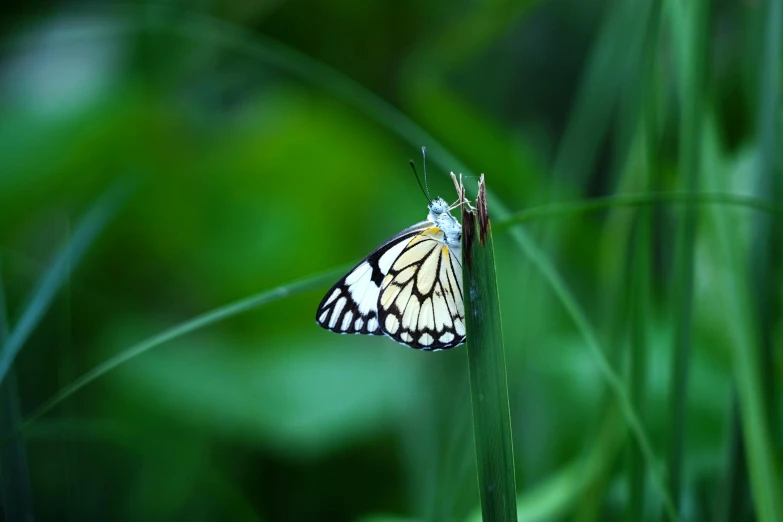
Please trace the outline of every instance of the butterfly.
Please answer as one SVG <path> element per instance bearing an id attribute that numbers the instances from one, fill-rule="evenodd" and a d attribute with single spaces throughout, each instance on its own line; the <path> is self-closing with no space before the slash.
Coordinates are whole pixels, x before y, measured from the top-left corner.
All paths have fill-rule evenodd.
<path id="1" fill-rule="evenodd" d="M 427 219 L 400 232 L 378 247 L 334 285 L 321 302 L 316 313 L 316 321 L 322 327 L 335 332 L 349 334 L 387 335 L 398 342 L 417 349 L 432 351 L 448 349 L 465 342 L 466 333 L 463 297 L 461 225 L 449 212 L 453 207 L 440 197 L 430 201 Z"/>

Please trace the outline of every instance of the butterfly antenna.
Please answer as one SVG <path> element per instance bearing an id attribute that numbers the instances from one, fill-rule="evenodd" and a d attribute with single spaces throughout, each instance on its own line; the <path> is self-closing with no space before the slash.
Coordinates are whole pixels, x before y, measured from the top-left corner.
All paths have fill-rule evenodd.
<path id="1" fill-rule="evenodd" d="M 427 199 L 431 201 L 431 197 L 430 199 L 428 184 L 426 168 L 426 147 L 422 146 L 423 167 L 424 177 L 424 183 L 425 183 Z"/>
<path id="2" fill-rule="evenodd" d="M 428 201 L 429 204 L 432 204 L 432 202 L 428 195 L 428 194 L 425 190 L 424 186 L 423 186 L 417 171 L 414 163 L 413 160 L 409 160 L 409 163 L 413 171 L 420 188 Z M 426 178 L 425 176 L 425 180 L 426 182 Z"/>

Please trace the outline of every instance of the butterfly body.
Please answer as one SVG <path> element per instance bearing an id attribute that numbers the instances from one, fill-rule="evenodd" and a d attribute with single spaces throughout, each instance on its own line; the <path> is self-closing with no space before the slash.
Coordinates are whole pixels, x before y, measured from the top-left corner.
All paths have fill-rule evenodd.
<path id="1" fill-rule="evenodd" d="M 427 220 L 402 231 L 377 248 L 336 284 L 324 297 L 316 312 L 316 320 L 320 326 L 335 332 L 377 335 L 387 335 L 396 341 L 414 348 L 433 351 L 451 348 L 465 341 L 464 310 L 462 288 L 462 273 L 461 224 L 451 215 L 449 206 L 441 197 L 430 202 Z"/>

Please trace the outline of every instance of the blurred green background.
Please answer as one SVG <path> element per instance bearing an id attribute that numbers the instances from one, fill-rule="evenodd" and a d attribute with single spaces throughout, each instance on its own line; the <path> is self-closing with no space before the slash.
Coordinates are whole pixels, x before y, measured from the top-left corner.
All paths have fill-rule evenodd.
<path id="1" fill-rule="evenodd" d="M 2 520 L 464 521 L 480 519 L 465 347 L 434 354 L 416 352 L 381 337 L 337 336 L 315 326 L 314 314 L 321 297 L 344 269 L 401 229 L 425 218 L 427 208 L 406 162 L 427 145 L 432 194 L 455 199 L 447 173 L 486 174 L 491 200 L 508 373 L 520 520 L 661 520 L 664 500 L 654 478 L 661 477 L 683 520 L 781 521 L 782 402 L 780 211 L 780 1 L 589 1 L 379 2 L 297 0 L 92 3 L 35 1 L 2 10 L 0 52 L 0 272 L 4 303 L 1 336 L 23 340 L 15 360 L 6 341 L 0 358 L 13 365 L 2 384 Z M 144 340 L 227 303 L 305 280 L 302 289 L 155 347 L 105 373 L 26 426 L 16 440 L 8 436 L 53 395 L 86 372 Z M 654 206 L 609 203 L 591 213 L 578 212 L 580 202 L 616 194 L 684 191 L 743 195 L 743 200 L 659 197 Z M 650 442 L 657 465 L 642 460 L 600 362 L 614 368 Z M 507 213 L 537 209 L 565 202 L 560 212 L 511 223 Z M 547 266 L 519 247 L 519 232 L 536 242 Z M 86 237 L 84 256 L 62 256 Z M 555 293 L 545 265 L 569 292 Z M 587 348 L 593 335 L 606 359 Z M 28 335 L 19 334 L 24 317 L 32 317 Z"/>

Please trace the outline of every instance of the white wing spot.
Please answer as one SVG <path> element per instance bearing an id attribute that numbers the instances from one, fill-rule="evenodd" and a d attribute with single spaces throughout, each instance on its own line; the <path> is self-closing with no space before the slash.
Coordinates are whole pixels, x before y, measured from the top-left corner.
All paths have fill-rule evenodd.
<path id="1" fill-rule="evenodd" d="M 321 324 L 322 323 L 325 321 L 328 314 L 328 310 L 325 310 L 320 316 L 318 320 Z"/>
<path id="2" fill-rule="evenodd" d="M 457 318 L 454 323 L 455 330 L 459 336 L 464 336 L 465 334 L 465 326 L 462 320 L 462 319 Z"/>
<path id="3" fill-rule="evenodd" d="M 341 293 L 341 289 L 336 287 L 328 299 L 323 305 L 323 308 L 327 306 L 337 298 Z"/>
<path id="4" fill-rule="evenodd" d="M 406 331 L 402 333 L 400 337 L 404 342 L 409 343 L 413 341 L 413 339 L 409 332 Z"/>
<path id="5" fill-rule="evenodd" d="M 362 328 L 364 325 L 364 320 L 360 317 L 358 318 L 357 318 L 355 322 L 354 327 L 357 331 L 362 329 Z"/>
<path id="6" fill-rule="evenodd" d="M 428 298 L 422 303 L 418 321 L 418 325 L 417 329 L 422 330 L 426 328 L 434 329 L 433 319 L 432 298 Z"/>
<path id="7" fill-rule="evenodd" d="M 342 297 L 336 301 L 329 323 L 329 328 L 334 328 L 341 313 L 347 301 L 345 297 Z"/>
<path id="8" fill-rule="evenodd" d="M 377 318 L 374 317 L 368 320 L 368 322 L 367 327 L 368 331 L 372 332 L 378 329 L 378 322 Z"/>
<path id="9" fill-rule="evenodd" d="M 390 334 L 395 334 L 399 328 L 400 323 L 396 316 L 391 314 L 386 317 L 385 326 L 386 331 Z"/>
<path id="10" fill-rule="evenodd" d="M 350 327 L 351 322 L 353 317 L 353 312 L 349 310 L 345 313 L 340 329 L 343 331 L 347 331 Z"/>
<path id="11" fill-rule="evenodd" d="M 451 342 L 454 338 L 454 335 L 450 332 L 446 332 L 439 337 L 439 341 L 443 343 L 447 343 Z"/>
<path id="12" fill-rule="evenodd" d="M 425 333 L 419 338 L 419 343 L 425 346 L 427 346 L 431 345 L 434 339 L 433 338 L 429 333 Z"/>
<path id="13" fill-rule="evenodd" d="M 435 296 L 433 299 L 435 322 L 435 330 L 439 331 L 443 330 L 445 326 L 451 322 L 451 316 L 449 313 L 448 306 L 446 300 L 446 296 L 442 295 L 439 297 Z"/>
<path id="14" fill-rule="evenodd" d="M 411 331 L 416 329 L 420 308 L 420 302 L 416 296 L 412 296 L 407 305 L 403 313 L 402 323 L 405 329 Z"/>

